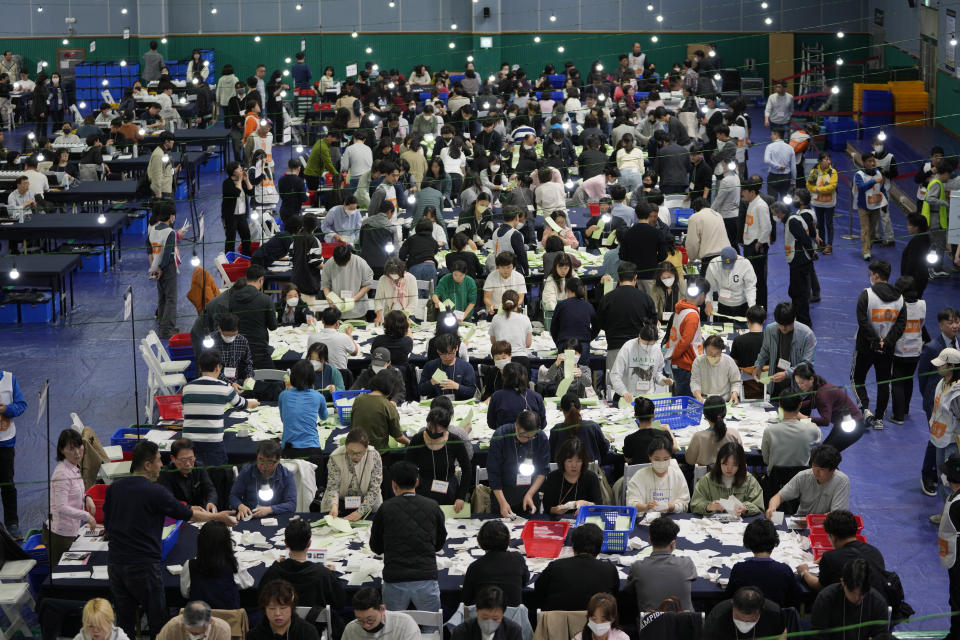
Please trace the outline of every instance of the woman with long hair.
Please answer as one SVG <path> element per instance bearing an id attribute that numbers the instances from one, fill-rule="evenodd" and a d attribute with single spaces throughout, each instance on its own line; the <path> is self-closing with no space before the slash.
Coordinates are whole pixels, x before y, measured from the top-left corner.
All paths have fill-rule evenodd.
<path id="1" fill-rule="evenodd" d="M 185 562 L 180 575 L 180 590 L 183 597 L 188 600 L 202 600 L 215 609 L 240 609 L 239 591 L 238 585 L 243 588 L 253 587 L 253 579 L 246 570 L 240 570 L 235 554 L 230 530 L 223 522 L 209 521 L 202 526 L 197 537 L 197 549 L 195 557 Z"/>
<path id="2" fill-rule="evenodd" d="M 613 595 L 606 593 L 597 593 L 590 598 L 587 609 L 587 620 L 583 630 L 575 635 L 573 640 L 628 640 L 629 636 L 618 625 L 618 608 L 616 599 Z"/>
<path id="3" fill-rule="evenodd" d="M 91 497 L 84 494 L 84 485 L 79 467 L 84 454 L 84 445 L 79 433 L 71 427 L 62 431 L 58 437 L 56 455 L 57 465 L 52 475 L 50 489 L 50 512 L 53 520 L 47 522 L 43 529 L 43 540 L 48 549 L 51 566 L 57 564 L 62 554 L 69 549 L 83 524 L 92 526 L 96 524 L 95 516 L 96 507 Z"/>
<path id="4" fill-rule="evenodd" d="M 682 292 L 685 287 L 684 277 L 672 263 L 666 261 L 659 264 L 656 271 L 651 293 L 657 313 L 657 321 L 664 321 L 673 313 L 677 303 L 683 298 Z"/>
<path id="5" fill-rule="evenodd" d="M 574 276 L 572 259 L 569 254 L 562 252 L 557 254 L 552 264 L 550 271 L 545 278 L 541 300 L 541 306 L 545 312 L 553 312 L 559 301 L 565 298 L 567 280 Z"/>
<path id="6" fill-rule="evenodd" d="M 542 487 L 543 498 L 542 503 L 544 512 L 553 515 L 566 515 L 575 516 L 580 507 L 594 505 L 602 502 L 601 486 L 597 475 L 587 468 L 591 461 L 587 448 L 579 438 L 569 438 L 561 445 L 556 455 L 557 469 L 549 473 Z"/>
<path id="7" fill-rule="evenodd" d="M 549 332 L 558 348 L 568 339 L 574 339 L 580 342 L 582 350 L 579 362 L 586 365 L 590 358 L 590 342 L 599 334 L 594 328 L 597 318 L 596 310 L 586 298 L 586 290 L 582 281 L 578 278 L 568 278 L 565 284 L 565 299 L 559 301 L 555 308 Z"/>
<path id="8" fill-rule="evenodd" d="M 705 399 L 703 409 L 703 416 L 707 421 L 710 427 L 694 434 L 685 452 L 686 464 L 708 466 L 714 463 L 717 451 L 730 442 L 739 443 L 743 442 L 737 430 L 726 425 L 725 420 L 727 412 L 724 399 L 720 396 L 710 396 Z"/>
<path id="9" fill-rule="evenodd" d="M 743 447 L 737 442 L 728 442 L 718 450 L 713 467 L 696 484 L 690 505 L 690 511 L 703 515 L 722 512 L 727 509 L 718 501 L 734 497 L 741 503 L 732 513 L 739 516 L 745 515 L 750 516 L 762 513 L 764 509 L 763 491 L 759 483 L 753 475 L 748 473 L 746 457 Z"/>
<path id="10" fill-rule="evenodd" d="M 464 149 L 464 142 L 463 138 L 459 136 L 455 136 L 450 141 L 439 153 L 439 157 L 448 176 L 450 176 L 452 183 L 452 193 L 456 195 L 456 199 L 459 203 L 459 195 L 462 190 L 462 185 L 466 168 L 467 153 Z"/>

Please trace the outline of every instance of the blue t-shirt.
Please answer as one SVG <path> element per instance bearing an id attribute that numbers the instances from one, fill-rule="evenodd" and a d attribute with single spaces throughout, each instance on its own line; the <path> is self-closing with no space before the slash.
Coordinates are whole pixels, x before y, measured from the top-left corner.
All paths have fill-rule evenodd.
<path id="1" fill-rule="evenodd" d="M 104 505 L 104 523 L 108 540 L 108 563 L 117 565 L 154 564 L 161 562 L 162 542 L 162 533 L 165 517 L 188 521 L 193 517 L 191 508 L 178 501 L 168 489 L 140 475 L 119 478 L 107 487 Z"/>
<path id="2" fill-rule="evenodd" d="M 290 388 L 280 393 L 278 402 L 281 419 L 283 424 L 282 445 L 285 446 L 289 443 L 294 449 L 320 448 L 317 425 L 317 417 L 327 420 L 328 414 L 325 399 L 321 393 L 313 389 L 301 390 Z"/>

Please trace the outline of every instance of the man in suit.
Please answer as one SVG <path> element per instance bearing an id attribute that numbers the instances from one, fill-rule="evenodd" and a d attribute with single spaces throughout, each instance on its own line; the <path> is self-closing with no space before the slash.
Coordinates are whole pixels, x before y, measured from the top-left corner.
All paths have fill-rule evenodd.
<path id="1" fill-rule="evenodd" d="M 917 373 L 919 389 L 922 397 L 922 405 L 928 422 L 932 414 L 938 378 L 936 367 L 931 364 L 931 360 L 937 357 L 943 348 L 958 348 L 960 328 L 960 311 L 951 307 L 946 307 L 937 312 L 938 330 L 932 333 L 930 341 L 925 344 L 920 355 Z M 937 471 L 935 457 L 935 450 L 932 444 L 928 442 L 921 472 L 922 486 L 923 493 L 929 496 L 937 495 Z"/>

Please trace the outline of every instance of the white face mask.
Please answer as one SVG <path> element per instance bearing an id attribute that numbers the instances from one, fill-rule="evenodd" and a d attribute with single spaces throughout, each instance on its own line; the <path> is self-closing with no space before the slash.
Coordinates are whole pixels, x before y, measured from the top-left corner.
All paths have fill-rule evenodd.
<path id="1" fill-rule="evenodd" d="M 387 368 L 385 366 L 371 365 L 371 367 L 375 374 Z"/>
<path id="2" fill-rule="evenodd" d="M 610 630 L 612 625 L 608 622 L 601 623 L 597 623 L 591 620 L 587 622 L 589 628 L 595 635 L 600 636 L 606 635 Z"/>
<path id="3" fill-rule="evenodd" d="M 486 635 L 490 635 L 496 632 L 499 627 L 501 623 L 495 620 L 478 620 L 478 624 L 482 633 Z"/>
<path id="4" fill-rule="evenodd" d="M 499 170 L 500 169 L 499 165 L 490 165 L 490 170 L 491 174 L 496 174 Z"/>
<path id="5" fill-rule="evenodd" d="M 286 301 L 287 306 L 291 307 L 295 307 L 297 306 L 299 302 L 299 298 L 298 297 L 294 297 L 292 298 L 288 298 Z"/>
<path id="6" fill-rule="evenodd" d="M 502 371 L 505 367 L 510 361 L 510 359 L 498 359 L 500 360 L 495 359 L 494 362 L 496 368 Z"/>
<path id="7" fill-rule="evenodd" d="M 235 340 L 237 336 L 236 335 L 232 336 L 225 336 L 221 333 L 221 339 L 222 339 L 224 343 L 229 344 L 235 341 Z"/>
<path id="8" fill-rule="evenodd" d="M 661 474 L 665 472 L 669 469 L 670 462 L 668 460 L 664 461 L 652 461 L 652 467 L 656 473 Z"/>
<path id="9" fill-rule="evenodd" d="M 190 633 L 188 632 L 187 634 L 190 639 L 191 640 L 203 640 L 207 635 L 206 633 L 196 634 Z"/>
<path id="10" fill-rule="evenodd" d="M 536 145 L 523 145 L 523 148 L 527 150 L 533 150 L 535 146 Z"/>
<path id="11" fill-rule="evenodd" d="M 758 621 L 748 622 L 739 620 L 733 617 L 733 621 L 737 629 L 741 633 L 747 633 L 751 631 L 756 625 Z"/>
<path id="12" fill-rule="evenodd" d="M 323 363 L 319 361 L 313 360 L 310 361 L 315 371 L 318 371 L 322 369 Z"/>
<path id="13" fill-rule="evenodd" d="M 874 145 L 872 148 L 875 153 L 881 153 L 883 150 L 883 146 L 881 145 Z"/>
<path id="14" fill-rule="evenodd" d="M 671 277 L 664 278 L 661 280 L 664 286 L 669 287 L 673 286 L 675 282 L 676 278 L 671 276 Z"/>

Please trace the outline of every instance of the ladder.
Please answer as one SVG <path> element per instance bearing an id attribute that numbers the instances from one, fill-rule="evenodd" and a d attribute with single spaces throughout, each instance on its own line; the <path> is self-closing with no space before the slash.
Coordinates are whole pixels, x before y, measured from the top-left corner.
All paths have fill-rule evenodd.
<path id="1" fill-rule="evenodd" d="M 801 72 L 804 74 L 799 77 L 799 91 L 798 95 L 805 95 L 810 93 L 823 91 L 825 86 L 824 55 L 822 45 L 818 44 L 814 45 L 807 45 L 805 43 L 802 47 L 801 64 Z"/>

